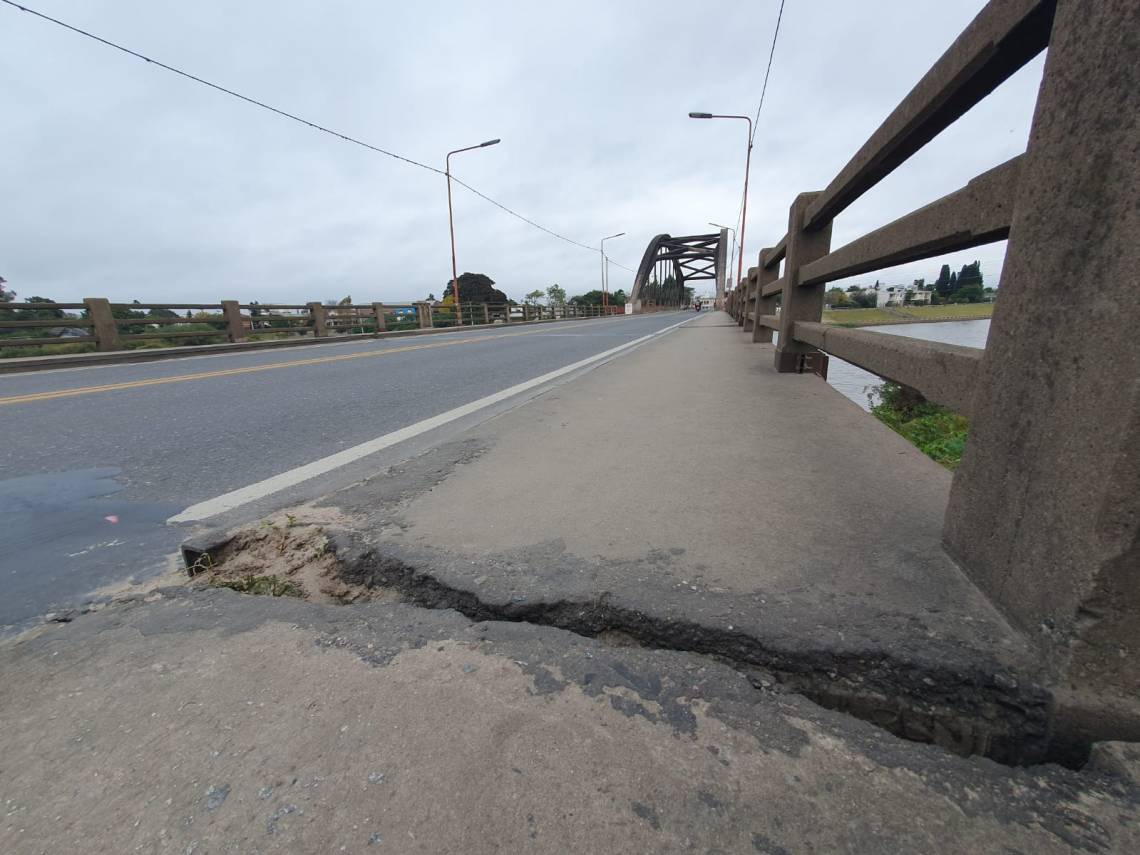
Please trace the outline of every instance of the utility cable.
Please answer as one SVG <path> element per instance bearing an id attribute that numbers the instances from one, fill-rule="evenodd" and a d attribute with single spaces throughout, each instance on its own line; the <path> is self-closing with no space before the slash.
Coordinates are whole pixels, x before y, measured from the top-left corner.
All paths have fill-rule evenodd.
<path id="1" fill-rule="evenodd" d="M 752 139 L 750 139 L 750 144 L 754 138 L 758 125 L 760 113 L 763 105 L 774 56 L 785 0 L 781 0 L 766 70 L 763 83 L 761 96 L 752 130 Z"/>
<path id="2" fill-rule="evenodd" d="M 172 73 L 237 99 L 341 140 L 439 175 L 446 175 L 445 171 L 361 140 L 215 83 L 126 47 L 96 34 L 10 0 L 0 0 L 2 3 Z M 522 215 L 452 175 L 452 180 L 469 191 L 525 223 L 569 244 L 593 252 L 596 248 L 574 240 L 558 233 Z M 635 272 L 614 260 L 615 265 L 630 272 Z"/>

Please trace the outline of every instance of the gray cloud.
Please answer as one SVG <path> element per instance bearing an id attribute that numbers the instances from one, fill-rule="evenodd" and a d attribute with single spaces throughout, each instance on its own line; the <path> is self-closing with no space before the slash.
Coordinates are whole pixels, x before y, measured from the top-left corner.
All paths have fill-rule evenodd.
<path id="1" fill-rule="evenodd" d="M 752 113 L 756 108 L 778 1 L 692 3 L 373 3 L 351 0 L 306 4 L 200 2 L 193 4 L 139 0 L 33 0 L 36 8 L 225 85 L 441 168 L 446 150 L 498 136 L 503 145 L 458 156 L 455 175 L 546 226 L 588 244 L 618 230 L 629 235 L 608 245 L 614 258 L 633 268 L 652 234 L 706 232 L 707 221 L 734 222 L 741 194 L 744 123 L 690 121 L 692 109 Z M 440 292 L 450 276 L 444 179 L 244 105 L 6 7 L 0 7 L 1 187 L 0 271 L 20 293 L 70 300 L 90 295 L 172 301 L 232 298 L 284 301 L 336 298 L 398 301 Z M 748 256 L 780 237 L 795 193 L 823 187 L 982 6 L 983 2 L 860 2 L 788 0 L 754 155 L 747 240 Z M 1024 149 L 1041 68 L 1039 59 L 836 220 L 835 246 L 938 197 Z M 572 294 L 598 286 L 598 256 L 534 230 L 460 188 L 455 199 L 459 268 L 488 273 L 513 297 L 557 281 Z M 996 281 L 1004 246 L 996 245 L 876 274 L 889 283 L 936 274 L 939 263 L 981 259 L 988 282 Z M 633 275 L 612 267 L 612 287 L 629 287 Z"/>

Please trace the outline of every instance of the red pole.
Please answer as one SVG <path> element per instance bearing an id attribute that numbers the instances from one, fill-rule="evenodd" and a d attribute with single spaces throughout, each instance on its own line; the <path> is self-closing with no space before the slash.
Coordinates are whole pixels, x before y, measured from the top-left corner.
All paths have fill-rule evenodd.
<path id="1" fill-rule="evenodd" d="M 446 159 L 446 171 L 448 195 L 449 225 L 451 248 L 451 258 L 453 273 L 453 284 L 457 325 L 461 325 L 461 314 L 459 286 L 457 272 L 453 216 L 451 175 L 450 174 L 450 157 L 454 152 L 449 152 Z"/>
<path id="2" fill-rule="evenodd" d="M 445 163 L 445 172 L 447 180 L 449 216 L 449 226 L 451 246 L 451 254 L 453 274 L 453 284 L 456 313 L 456 325 L 461 327 L 462 321 L 459 285 L 457 271 L 454 230 L 452 199 L 452 190 L 450 170 L 450 157 L 454 154 L 479 148 L 491 146 L 499 143 L 500 139 L 494 139 L 475 145 L 448 152 Z"/>
<path id="3" fill-rule="evenodd" d="M 753 145 L 752 126 L 752 119 L 744 116 L 748 122 L 748 143 L 746 157 L 746 169 L 739 245 L 737 285 L 741 282 L 744 251 L 745 229 L 747 210 L 748 192 L 750 168 L 750 156 Z"/>

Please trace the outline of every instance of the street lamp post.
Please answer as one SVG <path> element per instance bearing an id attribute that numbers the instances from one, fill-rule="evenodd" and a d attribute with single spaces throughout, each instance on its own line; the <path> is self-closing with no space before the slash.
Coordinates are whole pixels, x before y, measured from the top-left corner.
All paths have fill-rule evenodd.
<path id="1" fill-rule="evenodd" d="M 604 251 L 604 241 L 626 235 L 622 232 L 617 234 L 602 238 L 600 242 L 600 249 L 602 273 L 602 298 L 603 314 L 608 314 L 608 295 L 607 291 L 608 279 L 607 260 Z"/>
<path id="2" fill-rule="evenodd" d="M 732 232 L 733 237 L 732 252 L 730 256 L 728 267 L 731 269 L 731 263 L 735 255 L 736 249 L 736 232 L 735 228 L 718 224 L 710 221 L 708 224 L 720 229 L 726 229 Z"/>
<path id="3" fill-rule="evenodd" d="M 738 268 L 737 287 L 742 280 L 742 270 L 744 251 L 745 228 L 747 209 L 749 175 L 750 171 L 750 157 L 753 144 L 752 120 L 749 116 L 715 114 L 700 112 L 690 112 L 688 117 L 696 119 L 741 119 L 748 122 L 748 142 L 746 156 L 746 168 L 744 186 L 744 191 L 739 242 Z"/>
<path id="4" fill-rule="evenodd" d="M 453 215 L 451 174 L 450 169 L 450 157 L 455 154 L 479 148 L 486 147 L 498 144 L 501 140 L 496 138 L 479 144 L 448 152 L 445 163 L 445 172 L 447 180 L 449 222 L 452 267 L 453 271 L 453 285 L 456 313 L 456 325 L 461 327 L 462 321 L 459 285 L 457 271 Z"/>

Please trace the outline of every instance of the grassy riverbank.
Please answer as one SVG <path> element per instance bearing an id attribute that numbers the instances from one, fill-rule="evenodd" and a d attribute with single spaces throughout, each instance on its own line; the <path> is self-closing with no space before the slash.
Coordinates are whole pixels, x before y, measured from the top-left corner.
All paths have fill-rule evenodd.
<path id="1" fill-rule="evenodd" d="M 876 393 L 871 411 L 874 416 L 911 442 L 928 456 L 952 471 L 960 462 L 968 433 L 968 420 L 943 407 L 930 403 L 906 388 L 892 383 L 885 383 Z"/>
<path id="2" fill-rule="evenodd" d="M 863 309 L 824 310 L 823 315 L 823 323 L 845 327 L 855 327 L 888 324 L 987 319 L 992 316 L 994 303 L 977 303 L 973 304 L 954 304 L 935 306 Z"/>

